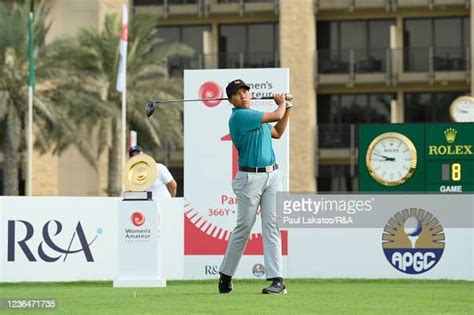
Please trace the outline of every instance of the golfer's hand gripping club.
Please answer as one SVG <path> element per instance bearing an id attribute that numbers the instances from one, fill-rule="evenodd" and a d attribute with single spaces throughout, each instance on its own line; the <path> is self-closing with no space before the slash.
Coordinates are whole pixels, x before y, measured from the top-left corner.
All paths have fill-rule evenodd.
<path id="1" fill-rule="evenodd" d="M 156 108 L 156 102 L 154 101 L 149 101 L 145 107 L 145 112 L 148 118 L 149 117 L 150 117 L 154 112 Z"/>

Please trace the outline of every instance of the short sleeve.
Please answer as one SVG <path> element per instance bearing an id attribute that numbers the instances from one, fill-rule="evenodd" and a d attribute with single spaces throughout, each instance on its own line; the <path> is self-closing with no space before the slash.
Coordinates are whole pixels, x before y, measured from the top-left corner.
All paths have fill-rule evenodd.
<path id="1" fill-rule="evenodd" d="M 241 130 L 243 131 L 247 131 L 259 128 L 262 122 L 263 115 L 264 113 L 263 112 L 247 109 L 249 110 L 240 110 L 236 113 L 238 113 L 238 124 Z"/>
<path id="2" fill-rule="evenodd" d="M 166 184 L 170 183 L 173 179 L 173 177 L 170 172 L 166 166 L 160 163 L 157 163 L 157 170 L 159 179 L 165 184 Z"/>

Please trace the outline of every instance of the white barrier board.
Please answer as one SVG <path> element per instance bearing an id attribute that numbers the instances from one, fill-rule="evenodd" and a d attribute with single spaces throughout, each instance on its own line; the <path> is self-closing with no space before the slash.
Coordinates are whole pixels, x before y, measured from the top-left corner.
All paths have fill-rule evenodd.
<path id="1" fill-rule="evenodd" d="M 109 280 L 114 278 L 117 270 L 117 213 L 119 198 L 47 197 L 2 197 L 0 201 L 1 205 L 1 232 L 2 236 L 1 255 L 1 281 L 53 281 L 76 280 Z"/>
<path id="2" fill-rule="evenodd" d="M 0 282 L 43 281 L 110 280 L 116 279 L 118 267 L 117 248 L 119 198 L 63 197 L 0 197 Z M 419 251 L 424 255 L 416 254 L 416 248 L 401 248 L 400 253 L 404 254 L 412 252 L 417 255 L 407 255 L 401 260 L 383 246 L 384 226 L 372 228 L 291 228 L 289 235 L 288 255 L 285 260 L 286 276 L 292 278 L 398 278 L 421 279 L 451 279 L 474 280 L 474 230 L 472 226 L 472 215 L 467 216 L 461 227 L 455 227 L 450 218 L 440 215 L 433 203 L 434 195 L 420 196 L 412 200 L 402 195 L 404 207 L 409 203 L 431 212 L 443 227 L 443 250 L 440 256 L 432 256 L 429 249 Z M 189 272 L 184 263 L 184 231 L 183 198 L 174 198 L 160 203 L 162 211 L 161 231 L 163 255 L 162 259 L 163 279 L 196 279 L 217 278 L 217 269 L 222 257 L 218 255 L 211 257 L 195 255 L 196 269 Z M 264 262 L 259 255 L 245 255 L 242 260 L 239 271 L 242 278 L 264 278 L 258 265 Z M 474 212 L 474 195 L 443 195 L 443 202 L 454 206 L 447 209 L 457 216 L 460 203 L 459 197 Z M 338 195 L 339 198 L 349 197 L 354 199 L 354 195 Z M 323 194 L 320 198 L 329 198 Z"/>

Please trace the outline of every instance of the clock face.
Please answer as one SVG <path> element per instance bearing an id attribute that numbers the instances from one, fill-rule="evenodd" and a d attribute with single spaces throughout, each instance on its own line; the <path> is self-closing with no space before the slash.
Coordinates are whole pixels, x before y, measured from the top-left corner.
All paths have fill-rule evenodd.
<path id="1" fill-rule="evenodd" d="M 380 135 L 373 140 L 369 146 L 366 157 L 366 162 L 369 173 L 376 181 L 386 186 L 397 186 L 406 182 L 415 171 L 417 162 L 417 154 L 416 149 L 410 139 L 399 133 L 393 132 L 389 132 Z"/>
<path id="2" fill-rule="evenodd" d="M 462 96 L 453 101 L 450 107 L 450 115 L 452 120 L 456 122 L 474 122 L 474 98 L 467 96 Z"/>

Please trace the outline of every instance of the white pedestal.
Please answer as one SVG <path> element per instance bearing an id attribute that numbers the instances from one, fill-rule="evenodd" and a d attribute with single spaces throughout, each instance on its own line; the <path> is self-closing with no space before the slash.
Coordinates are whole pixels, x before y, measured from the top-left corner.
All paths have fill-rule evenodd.
<path id="1" fill-rule="evenodd" d="M 162 278 L 161 265 L 161 253 L 162 249 L 160 235 L 160 210 L 156 201 L 148 200 L 125 200 L 120 203 L 118 219 L 119 220 L 118 231 L 118 273 L 116 278 L 113 283 L 113 287 L 166 287 L 166 280 Z"/>

